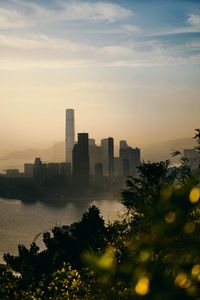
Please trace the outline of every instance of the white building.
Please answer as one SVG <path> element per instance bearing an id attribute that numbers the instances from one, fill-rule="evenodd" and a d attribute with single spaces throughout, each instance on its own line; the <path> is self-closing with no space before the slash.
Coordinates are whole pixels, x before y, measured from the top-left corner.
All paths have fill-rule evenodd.
<path id="1" fill-rule="evenodd" d="M 65 148 L 66 154 L 66 163 L 70 163 L 72 167 L 72 153 L 75 141 L 75 133 L 74 116 L 74 109 L 66 109 L 66 133 L 65 140 L 66 150 Z"/>

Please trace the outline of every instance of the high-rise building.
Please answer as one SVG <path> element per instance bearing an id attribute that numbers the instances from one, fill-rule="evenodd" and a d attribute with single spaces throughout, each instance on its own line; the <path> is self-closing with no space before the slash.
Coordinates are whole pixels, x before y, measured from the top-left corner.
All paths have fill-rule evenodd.
<path id="1" fill-rule="evenodd" d="M 127 149 L 128 147 L 127 142 L 125 140 L 121 140 L 120 143 L 120 149 Z"/>
<path id="2" fill-rule="evenodd" d="M 103 165 L 104 175 L 109 177 L 112 180 L 114 176 L 114 142 L 113 138 L 109 137 L 110 138 L 102 139 L 101 141 L 101 145 L 103 153 Z"/>
<path id="3" fill-rule="evenodd" d="M 75 186 L 80 189 L 83 190 L 87 188 L 89 184 L 89 150 L 88 133 L 79 133 L 78 136 L 78 143 L 74 145 L 73 152 L 73 181 Z"/>
<path id="4" fill-rule="evenodd" d="M 25 163 L 24 166 L 24 176 L 27 177 L 32 178 L 34 174 L 34 164 L 29 163 Z"/>
<path id="5" fill-rule="evenodd" d="M 127 145 L 126 141 L 120 141 L 120 158 L 121 170 L 121 174 L 123 177 L 132 176 L 136 176 L 137 174 L 137 167 L 140 163 L 140 149 L 138 148 L 133 148 Z"/>
<path id="6" fill-rule="evenodd" d="M 102 163 L 97 163 L 95 166 L 95 182 L 96 186 L 98 186 L 100 188 L 104 187 L 103 186 L 103 167 Z"/>
<path id="7" fill-rule="evenodd" d="M 46 164 L 43 164 L 40 158 L 36 156 L 33 168 L 33 176 L 35 180 L 41 183 L 45 178 L 46 180 Z"/>
<path id="8" fill-rule="evenodd" d="M 72 167 L 72 154 L 75 141 L 75 133 L 74 116 L 74 110 L 72 109 L 66 109 L 66 135 L 65 139 L 66 147 L 65 152 L 66 150 L 66 163 L 70 163 Z"/>
<path id="9" fill-rule="evenodd" d="M 120 158 L 118 157 L 114 157 L 114 173 L 115 177 L 119 177 L 121 175 L 120 171 L 121 171 L 120 167 L 121 168 Z"/>
<path id="10" fill-rule="evenodd" d="M 99 163 L 102 163 L 102 147 L 96 145 L 95 140 L 93 139 L 89 139 L 89 152 L 90 168 L 90 175 L 93 176 L 95 175 L 95 165 Z"/>
<path id="11" fill-rule="evenodd" d="M 63 162 L 61 163 L 60 164 L 60 175 L 66 177 L 66 178 L 70 178 L 71 176 L 71 164 L 69 163 Z"/>
<path id="12" fill-rule="evenodd" d="M 46 174 L 47 178 L 51 178 L 55 176 L 59 176 L 60 174 L 60 164 L 58 163 L 50 163 L 46 164 Z"/>

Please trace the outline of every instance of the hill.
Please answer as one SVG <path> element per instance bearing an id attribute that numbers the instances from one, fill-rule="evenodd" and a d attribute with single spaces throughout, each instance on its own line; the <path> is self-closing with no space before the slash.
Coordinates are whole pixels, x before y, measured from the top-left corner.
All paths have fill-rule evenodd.
<path id="1" fill-rule="evenodd" d="M 171 157 L 171 153 L 175 150 L 177 150 L 182 151 L 183 149 L 192 148 L 196 145 L 194 139 L 190 138 L 183 138 L 181 139 L 171 140 L 160 143 L 153 144 L 144 146 L 142 149 L 142 157 L 144 160 L 155 161 L 165 160 L 170 159 L 173 163 L 177 162 L 177 157 L 173 158 Z"/>
<path id="2" fill-rule="evenodd" d="M 33 162 L 36 157 L 41 157 L 42 161 L 47 162 L 52 162 L 54 161 L 61 162 L 65 160 L 64 149 L 64 142 L 59 142 L 45 149 L 29 149 L 21 151 L 14 151 L 9 153 L 5 156 L 0 158 L 0 169 L 3 169 L 15 167 L 23 171 L 23 166 L 24 162 Z M 170 159 L 174 163 L 178 162 L 178 158 L 172 158 L 170 154 L 171 154 L 173 150 L 179 150 L 181 151 L 186 148 L 193 148 L 195 145 L 195 141 L 191 138 L 183 138 L 181 139 L 171 140 L 159 143 L 152 144 L 148 145 L 141 146 L 141 158 L 146 161 L 157 161 Z"/>

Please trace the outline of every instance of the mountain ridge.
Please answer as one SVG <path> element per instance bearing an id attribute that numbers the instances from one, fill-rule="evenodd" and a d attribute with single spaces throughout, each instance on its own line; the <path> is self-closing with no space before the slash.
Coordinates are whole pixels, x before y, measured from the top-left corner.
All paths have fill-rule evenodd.
<path id="1" fill-rule="evenodd" d="M 175 160 L 170 157 L 170 153 L 174 150 L 179 150 L 181 151 L 186 148 L 193 148 L 195 145 L 195 141 L 191 138 L 185 137 L 187 138 L 182 138 L 170 140 L 162 142 L 145 145 L 141 146 L 141 158 L 145 160 L 150 160 L 155 161 L 168 159 Z M 6 159 L 15 159 L 34 160 L 35 157 L 40 157 L 44 161 L 64 161 L 64 141 L 55 143 L 55 144 L 44 149 L 31 148 L 29 149 L 14 151 L 10 152 L 2 158 Z"/>

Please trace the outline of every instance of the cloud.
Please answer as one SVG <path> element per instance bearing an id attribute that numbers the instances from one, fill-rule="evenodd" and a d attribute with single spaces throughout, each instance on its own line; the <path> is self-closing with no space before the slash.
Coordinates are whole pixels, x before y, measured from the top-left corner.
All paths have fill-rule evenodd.
<path id="1" fill-rule="evenodd" d="M 100 47 L 96 49 L 96 54 L 99 56 L 103 57 L 112 61 L 113 59 L 125 57 L 129 58 L 129 57 L 133 56 L 134 52 L 133 48 L 132 48 L 128 46 L 114 45 L 110 46 L 106 46 Z"/>
<path id="2" fill-rule="evenodd" d="M 45 66 L 47 60 L 52 60 L 52 69 L 59 65 L 62 68 L 57 62 L 61 60 L 67 62 L 62 65 L 64 66 L 68 65 L 78 67 L 76 66 L 80 63 L 81 68 L 87 61 L 87 65 L 92 66 L 103 64 L 109 65 L 118 60 L 128 60 L 136 56 L 133 45 L 125 45 L 123 46 L 117 43 L 111 45 L 107 44 L 100 46 L 75 42 L 68 39 L 64 39 L 42 35 L 30 34 L 25 36 L 0 34 L 0 44 L 2 56 L 9 63 L 9 56 L 12 61 L 14 56 L 16 61 L 19 59 L 23 64 L 31 66 L 33 65 L 30 63 L 26 64 L 26 61 L 39 61 L 38 66 L 43 67 Z M 5 69 L 5 62 L 4 67 Z"/>
<path id="3" fill-rule="evenodd" d="M 21 0 L 9 0 L 6 2 L 6 6 L 1 5 L 0 12 L 0 29 L 12 29 L 25 28 L 36 25 L 39 22 L 44 22 L 49 20 L 53 17 L 54 13 L 54 11 L 52 11 L 46 8 L 36 4 L 32 2 L 28 2 Z"/>
<path id="4" fill-rule="evenodd" d="M 104 2 L 93 2 L 93 3 L 77 1 L 73 2 L 69 3 L 63 2 L 63 6 L 64 10 L 62 14 L 65 16 L 66 20 L 79 21 L 84 21 L 103 22 L 101 21 L 109 22 L 113 22 L 118 21 L 131 16 L 133 12 L 117 4 L 110 3 Z"/>
<path id="5" fill-rule="evenodd" d="M 166 36 L 191 33 L 196 33 L 200 31 L 200 15 L 196 14 L 197 15 L 192 14 L 190 15 L 189 15 L 186 21 L 186 25 L 182 27 L 171 27 L 169 26 L 165 28 L 161 28 L 157 30 L 149 31 L 148 33 L 148 29 L 144 35 L 144 36 L 148 37 L 155 37 Z"/>
<path id="6" fill-rule="evenodd" d="M 43 35 L 30 35 L 26 37 L 0 35 L 0 44 L 2 51 L 0 66 L 0 70 L 45 70 L 81 68 L 89 68 L 94 69 L 98 68 L 123 67 L 152 67 L 179 64 L 187 64 L 200 63 L 200 57 L 189 51 L 192 49 L 198 49 L 199 45 L 198 39 L 181 45 L 164 44 L 160 41 L 155 40 L 139 41 L 129 41 L 122 46 L 118 43 L 99 46 L 84 44 L 65 39 L 61 39 L 50 37 Z"/>
<path id="7" fill-rule="evenodd" d="M 195 51 L 199 49 L 199 43 L 198 39 L 191 41 L 191 38 L 184 43 L 177 41 L 166 39 L 159 39 L 162 35 L 192 32 L 198 32 L 198 20 L 197 15 L 189 15 L 187 22 L 187 26 L 180 28 L 162 28 L 153 32 L 147 29 L 144 31 L 131 23 L 121 22 L 108 26 L 92 26 L 90 23 L 83 27 L 84 35 L 88 29 L 92 37 L 89 35 L 85 42 L 83 42 L 85 36 L 81 37 L 81 31 L 73 37 L 70 31 L 71 38 L 65 37 L 60 38 L 54 33 L 48 34 L 47 26 L 38 26 L 37 30 L 9 31 L 3 31 L 0 35 L 1 59 L 1 69 L 34 69 L 56 69 L 75 68 L 126 67 L 161 66 L 161 65 L 199 62 L 199 56 L 195 56 Z M 28 2 L 20 0 L 8 0 L 8 5 L 0 10 L 0 27 L 5 28 L 29 26 L 36 23 L 40 25 L 40 22 L 50 22 L 64 20 L 69 21 L 110 23 L 124 18 L 128 18 L 133 12 L 118 5 L 106 2 L 64 1 L 55 1 L 56 6 L 52 7 L 45 7 L 32 2 Z M 99 34 L 111 34 L 98 40 L 92 35 L 99 30 Z M 11 2 L 15 8 L 11 11 Z M 41 34 L 30 33 L 33 32 L 44 32 Z M 49 28 L 53 28 L 54 24 L 51 23 Z M 81 28 L 82 22 L 77 29 Z M 121 35 L 116 38 L 117 34 Z M 140 34 L 142 31 L 142 39 Z"/>
<path id="8" fill-rule="evenodd" d="M 131 33 L 129 34 L 141 33 L 142 31 L 142 29 L 140 27 L 131 25 L 132 24 L 124 24 L 126 25 L 122 25 L 121 27 L 124 33 Z"/>
<path id="9" fill-rule="evenodd" d="M 39 23 L 51 23 L 57 21 L 62 21 L 93 22 L 105 22 L 110 23 L 122 20 L 127 18 L 132 15 L 132 11 L 125 8 L 117 4 L 110 3 L 106 2 L 98 2 L 66 1 L 60 1 L 62 2 L 55 1 L 56 6 L 45 6 L 39 5 L 33 2 L 28 2 L 20 0 L 13 1 L 9 1 L 5 7 L 0 8 L 0 29 L 7 29 L 24 28 L 32 26 L 35 26 Z"/>
<path id="10" fill-rule="evenodd" d="M 67 69 L 82 68 L 87 67 L 91 65 L 91 63 L 80 59 L 72 60 L 64 59 L 66 60 L 60 59 L 49 59 L 49 58 L 41 60 L 34 58 L 26 58 L 21 61 L 15 58 L 14 58 L 6 60 L 7 59 L 0 59 L 0 70 L 20 71 L 39 70 L 60 70 Z"/>
<path id="11" fill-rule="evenodd" d="M 16 10 L 12 10 L 1 8 L 0 9 L 0 29 L 5 29 L 20 28 L 24 27 L 28 24 L 26 19 L 17 11 Z"/>
<path id="12" fill-rule="evenodd" d="M 134 68 L 159 67 L 173 65 L 200 64 L 200 55 L 194 55 L 187 58 L 179 57 L 175 57 L 168 55 L 152 53 L 153 54 L 148 56 L 142 57 L 138 57 L 127 59 L 122 60 L 118 59 L 111 61 L 96 60 L 92 59 L 85 60 L 77 59 L 73 60 L 63 59 L 54 60 L 50 59 L 42 60 L 25 60 L 21 61 L 13 59 L 5 60 L 0 59 L 0 71 L 5 71 L 3 70 L 12 71 L 31 71 L 38 70 L 60 70 L 75 69 L 79 70 L 85 68 L 99 69 L 100 68 Z"/>
<path id="13" fill-rule="evenodd" d="M 46 35 L 42 35 L 30 34 L 26 36 L 12 35 L 0 34 L 0 45 L 9 48 L 13 48 L 26 51 L 31 50 L 38 50 L 43 49 L 48 50 L 59 49 L 76 53 L 76 52 L 93 49 L 93 47 L 91 46 L 71 41 L 67 39 L 55 38 L 49 37 Z"/>
<path id="14" fill-rule="evenodd" d="M 187 43 L 186 42 L 186 46 L 189 50 L 193 50 L 200 51 L 200 40 L 196 39 L 197 40 L 193 40 Z"/>
<path id="15" fill-rule="evenodd" d="M 172 28 L 161 28 L 161 29 L 149 32 L 146 32 L 144 35 L 144 37 L 155 37 L 170 36 L 182 34 L 192 33 L 196 33 L 199 32 L 199 29 L 194 27 L 188 26 L 189 27 L 184 26 L 186 27 Z"/>
<path id="16" fill-rule="evenodd" d="M 188 19 L 187 22 L 190 26 L 196 29 L 200 30 L 200 15 L 197 15 L 191 14 Z"/>

